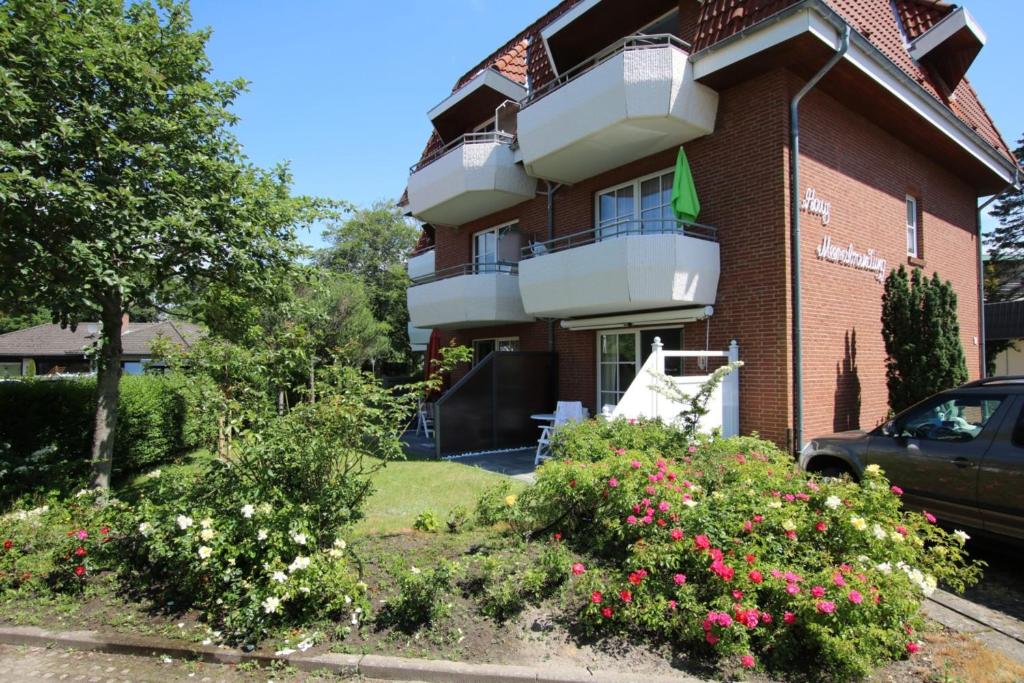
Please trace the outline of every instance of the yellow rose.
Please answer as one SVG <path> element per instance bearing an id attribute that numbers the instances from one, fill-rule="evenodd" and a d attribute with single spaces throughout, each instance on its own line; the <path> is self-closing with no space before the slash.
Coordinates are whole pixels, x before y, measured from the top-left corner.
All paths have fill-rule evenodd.
<path id="1" fill-rule="evenodd" d="M 865 470 L 866 473 L 872 475 L 881 475 L 882 471 L 879 465 L 875 464 L 871 464 L 866 467 Z"/>
<path id="2" fill-rule="evenodd" d="M 507 506 L 512 507 L 516 503 L 517 497 L 515 494 L 511 494 L 507 496 L 504 499 Z"/>
<path id="3" fill-rule="evenodd" d="M 852 526 L 859 531 L 864 531 L 867 527 L 867 522 L 862 518 L 857 516 L 853 516 L 850 521 Z"/>

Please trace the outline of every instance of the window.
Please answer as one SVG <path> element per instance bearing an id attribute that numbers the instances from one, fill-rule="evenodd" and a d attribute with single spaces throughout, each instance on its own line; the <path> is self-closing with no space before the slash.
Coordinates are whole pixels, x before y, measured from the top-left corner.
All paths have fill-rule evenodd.
<path id="1" fill-rule="evenodd" d="M 947 397 L 930 403 L 906 416 L 898 427 L 898 432 L 901 437 L 933 441 L 960 442 L 971 441 L 979 435 L 1005 398 L 1004 396 L 961 396 L 952 398 Z"/>
<path id="2" fill-rule="evenodd" d="M 519 263 L 521 251 L 521 236 L 517 221 L 495 227 L 476 233 L 473 238 L 473 256 L 474 272 L 478 273 L 497 272 L 510 272 L 509 264 Z"/>
<path id="3" fill-rule="evenodd" d="M 916 198 L 908 195 L 906 198 L 906 223 L 907 253 L 909 257 L 919 257 L 918 243 L 919 245 L 918 224 L 918 202 Z"/>
<path id="4" fill-rule="evenodd" d="M 635 232 L 656 232 L 668 229 L 676 229 L 676 220 L 671 205 L 671 200 L 674 171 L 671 170 L 636 179 L 628 183 L 599 192 L 596 199 L 596 210 L 598 239 L 603 239 L 621 234 Z M 639 205 L 635 200 L 639 196 Z"/>
<path id="5" fill-rule="evenodd" d="M 481 133 L 496 132 L 496 117 L 492 117 L 487 121 L 474 128 L 473 131 L 475 133 Z"/>
<path id="6" fill-rule="evenodd" d="M 498 351 L 506 352 L 519 350 L 519 337 L 507 337 L 504 338 L 477 339 L 473 341 L 473 364 L 476 365 L 493 352 Z"/>
<path id="7" fill-rule="evenodd" d="M 617 405 L 651 353 L 651 346 L 655 337 L 660 337 L 664 350 L 681 350 L 683 346 L 683 327 L 619 331 L 598 331 L 598 408 Z M 666 374 L 672 376 L 682 375 L 682 358 L 666 359 Z"/>

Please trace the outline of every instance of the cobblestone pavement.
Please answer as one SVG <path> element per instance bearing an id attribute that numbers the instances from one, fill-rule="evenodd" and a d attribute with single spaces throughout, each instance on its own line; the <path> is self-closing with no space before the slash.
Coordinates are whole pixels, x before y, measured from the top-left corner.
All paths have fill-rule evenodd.
<path id="1" fill-rule="evenodd" d="M 240 670 L 233 666 L 175 660 L 167 663 L 157 656 L 153 658 L 23 646 L 0 645 L 0 682 L 25 683 L 68 681 L 88 683 L 168 683 L 187 682 L 191 683 L 281 681 L 355 681 L 328 674 L 323 676 L 291 670 L 273 671 L 262 670 L 250 671 Z M 373 683 L 368 679 L 359 679 L 363 683 Z"/>

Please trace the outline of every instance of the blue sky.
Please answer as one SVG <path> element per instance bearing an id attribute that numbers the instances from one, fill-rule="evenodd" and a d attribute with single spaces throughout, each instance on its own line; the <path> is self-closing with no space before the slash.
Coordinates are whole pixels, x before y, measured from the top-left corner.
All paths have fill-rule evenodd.
<path id="1" fill-rule="evenodd" d="M 242 117 L 236 131 L 250 158 L 262 167 L 289 160 L 298 192 L 347 200 L 365 206 L 380 198 L 398 198 L 404 187 L 409 168 L 418 158 L 431 129 L 425 113 L 447 95 L 457 78 L 554 5 L 557 0 L 397 0 L 385 3 L 350 0 L 192 0 L 195 25 L 214 29 L 208 50 L 217 78 L 245 77 L 251 89 L 238 100 L 234 111 Z M 1020 65 L 1015 43 L 1024 25 L 1024 13 L 1016 0 L 967 0 L 965 4 L 986 32 L 989 40 L 968 75 L 1011 147 L 1024 132 L 1024 89 L 1006 74 Z M 303 235 L 309 244 L 319 244 L 319 235 Z"/>

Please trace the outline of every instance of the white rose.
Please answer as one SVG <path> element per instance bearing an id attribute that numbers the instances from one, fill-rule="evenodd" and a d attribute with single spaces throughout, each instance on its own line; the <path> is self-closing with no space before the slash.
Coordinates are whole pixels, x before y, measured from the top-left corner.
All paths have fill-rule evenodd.
<path id="1" fill-rule="evenodd" d="M 288 569 L 290 573 L 294 573 L 295 571 L 307 569 L 310 564 L 310 558 L 302 556 L 297 556 L 289 566 Z"/>
<path id="2" fill-rule="evenodd" d="M 342 538 L 338 538 L 333 542 L 334 547 L 343 550 L 346 548 L 346 543 Z"/>
<path id="3" fill-rule="evenodd" d="M 252 517 L 255 512 L 254 506 L 250 504 L 245 504 L 241 509 L 241 513 L 244 518 L 248 519 Z"/>
<path id="4" fill-rule="evenodd" d="M 141 522 L 138 527 L 138 531 L 144 536 L 148 536 L 152 528 L 150 524 L 146 522 Z"/>
<path id="5" fill-rule="evenodd" d="M 280 571 L 275 571 L 271 578 L 275 581 L 279 583 L 283 583 L 287 580 L 287 576 L 284 572 Z"/>
<path id="6" fill-rule="evenodd" d="M 302 545 L 306 545 L 307 541 L 307 537 L 305 534 L 292 532 L 291 537 L 296 544 Z"/>
<path id="7" fill-rule="evenodd" d="M 841 499 L 834 495 L 828 497 L 825 502 L 825 506 L 831 509 L 835 509 L 839 507 L 842 503 Z"/>
<path id="8" fill-rule="evenodd" d="M 261 603 L 265 613 L 269 614 L 277 612 L 280 606 L 280 599 L 273 596 L 269 596 Z"/>
<path id="9" fill-rule="evenodd" d="M 208 528 L 204 528 L 200 534 L 201 539 L 205 541 L 210 541 L 215 535 L 214 529 Z"/>
<path id="10" fill-rule="evenodd" d="M 185 530 L 192 526 L 194 522 L 192 518 L 188 516 L 184 515 L 177 515 L 176 522 L 180 529 Z"/>
<path id="11" fill-rule="evenodd" d="M 201 546 L 198 550 L 198 554 L 200 558 L 204 560 L 209 558 L 212 553 L 212 549 L 208 546 Z"/>
<path id="12" fill-rule="evenodd" d="M 260 529 L 257 534 L 257 539 L 262 542 L 268 538 L 268 531 L 265 529 Z"/>
<path id="13" fill-rule="evenodd" d="M 954 530 L 953 535 L 961 542 L 959 543 L 963 544 L 971 538 L 967 533 L 962 530 Z"/>
<path id="14" fill-rule="evenodd" d="M 201 520 L 200 524 L 203 529 L 208 529 L 212 527 L 213 521 L 211 518 L 208 517 Z"/>

